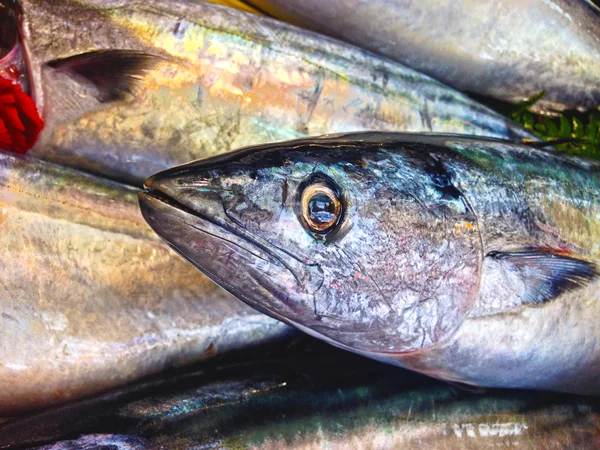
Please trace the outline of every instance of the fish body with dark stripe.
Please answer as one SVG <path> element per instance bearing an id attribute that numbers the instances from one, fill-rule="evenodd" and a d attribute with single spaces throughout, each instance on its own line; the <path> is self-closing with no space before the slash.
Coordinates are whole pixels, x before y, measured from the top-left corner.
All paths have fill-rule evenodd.
<path id="1" fill-rule="evenodd" d="M 32 155 L 138 185 L 151 174 L 175 165 L 240 147 L 327 133 L 366 130 L 449 132 L 517 139 L 532 136 L 527 131 L 464 95 L 406 67 L 343 43 L 264 17 L 196 0 L 19 0 L 19 26 L 23 53 L 15 51 L 0 60 L 0 66 L 18 64 L 28 75 L 20 80 L 27 85 L 46 124 Z"/>
<path id="2" fill-rule="evenodd" d="M 544 89 L 546 95 L 532 107 L 539 111 L 598 108 L 600 101 L 598 82 L 600 75 L 599 51 L 600 19 L 597 0 L 450 0 L 357 0 L 352 2 L 309 0 L 249 0 L 250 3 L 279 18 L 346 41 L 389 57 L 458 89 L 515 103 L 534 96 Z"/>
<path id="3" fill-rule="evenodd" d="M 73 170 L 29 158 L 0 152 L 0 417 L 6 417 L 92 395 L 160 371 L 211 358 L 227 352 L 284 338 L 287 327 L 249 308 L 216 286 L 170 250 L 145 223 L 139 212 L 135 189 Z"/>
<path id="4" fill-rule="evenodd" d="M 342 348 L 454 382 L 478 386 L 542 389 L 583 393 L 600 393 L 600 320 L 600 238 L 600 166 L 596 163 L 502 141 L 453 136 L 372 133 L 338 135 L 249 148 L 224 156 L 191 163 L 155 175 L 146 181 L 147 193 L 139 195 L 145 219 L 169 244 L 216 282 L 252 306 Z"/>

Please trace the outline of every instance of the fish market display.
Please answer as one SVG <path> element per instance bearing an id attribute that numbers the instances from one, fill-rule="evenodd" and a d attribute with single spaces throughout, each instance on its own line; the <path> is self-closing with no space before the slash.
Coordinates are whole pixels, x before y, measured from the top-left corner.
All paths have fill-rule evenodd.
<path id="1" fill-rule="evenodd" d="M 359 0 L 350 2 L 310 0 L 251 0 L 250 3 L 276 16 L 325 34 L 336 37 L 389 57 L 458 89 L 517 103 L 544 90 L 546 95 L 534 106 L 538 110 L 587 109 L 600 107 L 600 90 L 598 82 L 600 78 L 600 13 L 593 0 L 507 0 L 498 2 L 493 0 Z"/>
<path id="2" fill-rule="evenodd" d="M 0 405 L 0 418 L 28 410 L 87 396 L 156 372 L 281 337 L 286 331 L 283 325 L 254 311 L 214 285 L 168 248 L 145 223 L 139 212 L 134 189 L 30 158 L 23 158 L 0 152 Z"/>
<path id="3" fill-rule="evenodd" d="M 339 347 L 449 381 L 477 386 L 541 389 L 600 395 L 600 269 L 600 164 L 505 141 L 454 136 L 382 133 L 357 133 L 257 146 L 177 167 L 147 179 L 147 192 L 139 194 L 142 212 L 149 224 L 175 249 L 216 282 L 253 307 Z"/>
<path id="4" fill-rule="evenodd" d="M 28 86 L 46 124 L 31 155 L 131 183 L 140 183 L 151 174 L 171 166 L 243 146 L 326 133 L 360 130 L 431 131 L 480 135 L 517 139 L 531 136 L 520 127 L 465 96 L 417 72 L 354 47 L 257 15 L 196 0 L 19 0 L 22 42 L 0 64 L 24 67 L 21 81 Z"/>
<path id="5" fill-rule="evenodd" d="M 304 353 L 295 348 L 285 349 L 283 355 L 258 358 L 250 362 L 228 361 L 130 386 L 100 397 L 66 406 L 0 425 L 0 448 L 39 448 L 57 450 L 92 448 L 146 449 L 150 448 L 181 449 L 390 449 L 419 448 L 436 450 L 517 448 L 522 449 L 600 449 L 597 424 L 600 419 L 599 399 L 546 393 L 491 391 L 481 394 L 466 393 L 439 382 L 361 358 L 332 348 L 323 349 L 310 345 Z"/>

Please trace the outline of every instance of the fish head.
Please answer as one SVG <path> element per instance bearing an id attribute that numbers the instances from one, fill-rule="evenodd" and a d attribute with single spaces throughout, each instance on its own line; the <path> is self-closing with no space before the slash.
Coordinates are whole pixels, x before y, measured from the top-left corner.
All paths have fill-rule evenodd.
<path id="1" fill-rule="evenodd" d="M 253 307 L 341 347 L 371 355 L 391 354 L 412 351 L 433 345 L 452 333 L 463 319 L 478 288 L 481 259 L 481 243 L 474 214 L 463 196 L 450 182 L 440 160 L 420 150 L 399 151 L 377 146 L 351 145 L 342 139 L 319 139 L 256 147 L 170 169 L 146 180 L 146 193 L 140 194 L 141 209 L 149 224 L 176 250 L 217 283 Z"/>

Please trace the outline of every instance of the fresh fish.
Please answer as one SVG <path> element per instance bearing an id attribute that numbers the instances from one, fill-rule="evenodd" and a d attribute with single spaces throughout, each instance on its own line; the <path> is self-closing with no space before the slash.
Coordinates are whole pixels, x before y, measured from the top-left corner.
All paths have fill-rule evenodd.
<path id="1" fill-rule="evenodd" d="M 139 212 L 135 189 L 30 158 L 23 158 L 0 153 L 0 338 L 0 417 L 87 396 L 165 369 L 212 357 L 217 354 L 262 343 L 282 336 L 286 329 L 275 321 L 255 312 L 217 287 L 170 250 L 145 223 Z"/>
<path id="2" fill-rule="evenodd" d="M 256 361 L 219 363 L 127 387 L 103 396 L 47 411 L 0 426 L 0 447 L 5 448 L 30 448 L 41 444 L 44 450 L 61 450 L 86 448 L 135 449 L 161 448 L 174 449 L 387 449 L 416 448 L 445 450 L 515 448 L 523 449 L 570 448 L 599 449 L 598 425 L 600 418 L 600 404 L 596 398 L 543 393 L 510 391 L 490 391 L 480 395 L 458 391 L 445 384 L 379 364 L 333 349 L 320 349 L 310 345 L 310 353 L 285 348 L 285 357 L 260 358 Z"/>
<path id="3" fill-rule="evenodd" d="M 518 139 L 531 136 L 522 128 L 461 94 L 407 68 L 354 47 L 256 15 L 196 0 L 20 0 L 20 28 L 32 95 L 47 124 L 31 154 L 38 157 L 140 185 L 146 177 L 162 169 L 243 146 L 325 133 L 361 130 L 440 131 Z M 11 54 L 11 65 L 19 58 L 16 51 Z"/>
<path id="4" fill-rule="evenodd" d="M 147 192 L 139 195 L 144 218 L 170 245 L 216 282 L 253 307 L 339 347 L 449 381 L 477 386 L 539 389 L 600 395 L 600 164 L 504 141 L 440 135 L 368 133 L 330 136 L 248 148 L 226 155 L 184 165 L 155 175 L 146 181 Z"/>
<path id="5" fill-rule="evenodd" d="M 310 0 L 249 0 L 250 3 L 275 16 L 331 36 L 339 38 L 393 59 L 458 89 L 515 103 L 534 96 L 545 89 L 545 96 L 533 107 L 536 111 L 597 108 L 600 104 L 600 18 L 596 0 L 457 0 L 359 0 L 350 2 Z"/>

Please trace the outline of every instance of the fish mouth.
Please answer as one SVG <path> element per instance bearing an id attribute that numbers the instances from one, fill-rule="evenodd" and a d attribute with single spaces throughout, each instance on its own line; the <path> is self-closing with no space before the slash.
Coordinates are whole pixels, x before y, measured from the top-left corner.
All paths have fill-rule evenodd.
<path id="1" fill-rule="evenodd" d="M 159 181 L 154 176 L 145 182 L 145 191 L 137 194 L 142 214 L 150 227 L 177 252 L 217 284 L 252 307 L 277 319 L 289 323 L 286 317 L 294 316 L 295 305 L 299 307 L 304 303 L 298 298 L 313 295 L 323 285 L 323 272 L 318 264 L 302 261 L 274 246 L 255 234 L 229 220 L 226 214 L 210 216 L 175 199 L 161 188 L 164 178 Z M 204 203 L 212 203 L 213 209 L 224 211 L 222 204 L 215 199 L 205 198 Z"/>

